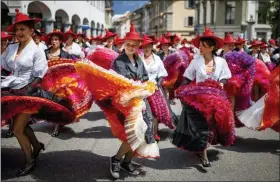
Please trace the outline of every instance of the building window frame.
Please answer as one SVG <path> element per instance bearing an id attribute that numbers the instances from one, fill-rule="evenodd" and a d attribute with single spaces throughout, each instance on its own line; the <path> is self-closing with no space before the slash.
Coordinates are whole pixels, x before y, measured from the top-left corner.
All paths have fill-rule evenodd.
<path id="1" fill-rule="evenodd" d="M 194 17 L 192 16 L 188 16 L 184 18 L 184 27 L 190 27 L 194 26 Z"/>
<path id="2" fill-rule="evenodd" d="M 195 6 L 195 0 L 185 0 L 184 3 L 185 10 L 186 9 L 193 9 Z"/>
<path id="3" fill-rule="evenodd" d="M 232 1 L 226 1 L 225 6 L 225 24 L 227 25 L 231 25 L 235 24 L 236 7 L 236 1 L 230 0 Z"/>
<path id="4" fill-rule="evenodd" d="M 266 24 L 267 22 L 267 13 L 265 10 L 264 12 L 262 8 L 265 8 L 267 3 L 268 2 L 264 1 L 261 0 L 257 2 L 259 3 L 258 6 L 258 10 L 257 14 L 258 18 L 257 23 L 260 24 Z"/>
<path id="5" fill-rule="evenodd" d="M 212 25 L 214 25 L 214 21 L 215 11 L 215 2 L 213 0 L 210 2 L 211 12 L 211 20 L 210 20 Z"/>

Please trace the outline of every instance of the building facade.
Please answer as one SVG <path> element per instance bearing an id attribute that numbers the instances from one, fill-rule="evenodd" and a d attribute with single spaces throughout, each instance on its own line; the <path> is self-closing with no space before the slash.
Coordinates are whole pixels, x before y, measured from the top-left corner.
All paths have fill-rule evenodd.
<path id="1" fill-rule="evenodd" d="M 219 0 L 196 0 L 196 11 L 195 30 L 201 34 L 204 30 L 204 27 L 207 26 L 213 30 L 218 37 L 224 37 L 227 32 L 231 33 L 235 36 L 240 36 L 246 39 L 250 40 L 258 38 L 266 40 L 270 39 L 271 35 L 271 28 L 262 12 L 260 11 L 267 1 L 261 0 L 250 1 L 230 0 L 225 1 Z"/>
<path id="2" fill-rule="evenodd" d="M 114 13 L 113 8 L 112 10 L 113 5 L 113 1 L 111 0 L 105 0 L 105 21 L 106 25 L 105 27 L 111 30 L 112 28 L 113 30 L 112 17 Z"/>
<path id="3" fill-rule="evenodd" d="M 150 2 L 148 2 L 141 7 L 132 12 L 130 17 L 131 23 L 132 21 L 136 29 L 136 31 L 142 34 L 150 34 L 150 30 L 149 28 L 150 24 L 151 10 L 152 10 L 151 8 L 152 6 Z"/>
<path id="4" fill-rule="evenodd" d="M 118 15 L 114 15 L 112 19 L 113 23 L 113 27 L 115 28 L 117 34 L 121 37 L 125 37 L 126 33 L 129 32 L 130 28 L 130 21 L 131 13 L 129 12 L 124 13 L 126 14 Z"/>
<path id="5" fill-rule="evenodd" d="M 38 25 L 41 30 L 47 33 L 51 32 L 54 29 L 60 29 L 63 33 L 71 28 L 74 33 L 82 32 L 88 36 L 96 36 L 100 34 L 104 34 L 105 22 L 105 1 L 58 1 L 52 0 L 54 1 L 1 1 L 1 7 L 2 29 L 5 30 L 7 26 L 11 24 L 14 20 L 16 14 L 14 9 L 18 8 L 22 13 L 29 14 L 30 17 L 42 18 L 42 22 Z M 7 17 L 8 19 L 3 22 L 3 17 Z"/>
<path id="6" fill-rule="evenodd" d="M 183 38 L 191 39 L 191 38 L 195 37 L 194 26 L 195 13 L 194 4 L 195 0 L 187 0 L 183 1 L 179 0 L 151 0 L 151 6 L 150 27 L 150 32 L 157 37 L 159 37 L 167 32 L 181 36 Z"/>

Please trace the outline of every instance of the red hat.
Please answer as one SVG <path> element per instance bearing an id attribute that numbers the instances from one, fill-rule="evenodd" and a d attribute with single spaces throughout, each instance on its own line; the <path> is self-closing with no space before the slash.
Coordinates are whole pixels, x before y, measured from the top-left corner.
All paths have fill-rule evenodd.
<path id="1" fill-rule="evenodd" d="M 270 47 L 265 43 L 263 41 L 260 46 L 260 48 L 265 48 L 265 49 Z"/>
<path id="2" fill-rule="evenodd" d="M 2 39 L 5 40 L 9 40 L 13 38 L 15 36 L 11 35 L 10 35 L 6 32 L 2 31 L 1 34 L 1 41 Z"/>
<path id="3" fill-rule="evenodd" d="M 269 42 L 269 44 L 271 44 L 275 45 L 276 43 L 274 39 L 270 39 Z"/>
<path id="4" fill-rule="evenodd" d="M 155 37 L 156 36 L 152 35 L 147 36 L 154 41 L 155 41 Z"/>
<path id="5" fill-rule="evenodd" d="M 181 42 L 181 44 L 186 44 L 187 42 L 186 38 L 185 40 L 184 38 Z"/>
<path id="6" fill-rule="evenodd" d="M 123 44 L 124 43 L 124 39 L 120 38 L 117 34 L 114 41 L 114 42 L 116 45 Z"/>
<path id="7" fill-rule="evenodd" d="M 63 36 L 66 40 L 67 38 L 68 37 L 66 36 L 71 35 L 75 40 L 76 38 L 77 37 L 75 33 L 74 34 L 70 28 L 67 32 L 64 32 Z"/>
<path id="8" fill-rule="evenodd" d="M 53 29 L 53 32 L 50 33 L 46 36 L 49 38 L 50 38 L 55 35 L 61 37 L 63 36 L 63 33 L 59 30 L 61 29 Z"/>
<path id="9" fill-rule="evenodd" d="M 47 42 L 47 38 L 48 39 L 46 34 L 44 34 L 41 36 L 41 40 L 45 42 Z"/>
<path id="10" fill-rule="evenodd" d="M 168 38 L 174 36 L 169 32 L 167 32 L 165 36 L 166 37 Z"/>
<path id="11" fill-rule="evenodd" d="M 102 41 L 103 40 L 102 35 L 98 35 L 95 39 L 97 41 Z"/>
<path id="12" fill-rule="evenodd" d="M 76 35 L 77 37 L 80 36 L 83 38 L 87 37 L 81 32 L 78 32 Z"/>
<path id="13" fill-rule="evenodd" d="M 162 36 L 160 40 L 160 45 L 165 44 L 170 44 L 172 43 L 168 40 L 163 36 Z"/>
<path id="14" fill-rule="evenodd" d="M 141 49 L 145 46 L 149 44 L 153 44 L 154 43 L 152 39 L 150 38 L 145 34 L 144 34 L 142 42 L 140 47 Z"/>
<path id="15" fill-rule="evenodd" d="M 116 33 L 113 33 L 111 32 L 107 29 L 105 29 L 106 33 L 103 39 L 105 40 L 109 38 L 109 37 L 113 37 L 116 36 Z"/>
<path id="16" fill-rule="evenodd" d="M 249 48 L 250 49 L 254 47 L 255 47 L 259 46 L 263 43 L 257 40 L 254 40 Z"/>
<path id="17" fill-rule="evenodd" d="M 203 38 L 210 38 L 215 40 L 217 44 L 218 49 L 222 47 L 223 47 L 224 44 L 223 39 L 220 38 L 214 35 L 214 33 L 207 27 L 205 27 L 205 30 L 202 36 L 197 37 L 194 39 L 193 40 L 193 45 L 198 48 L 199 48 L 200 39 Z"/>
<path id="18" fill-rule="evenodd" d="M 195 39 L 200 39 L 198 38 L 200 37 L 198 33 L 195 38 L 194 38 L 190 41 L 192 45 Z"/>
<path id="19" fill-rule="evenodd" d="M 162 35 L 162 36 L 159 41 L 161 43 L 156 47 L 159 48 L 164 44 L 169 44 L 167 45 L 171 46 L 171 42 L 168 40 Z"/>
<path id="20" fill-rule="evenodd" d="M 157 38 L 155 38 L 154 41 L 155 44 L 159 43 L 161 41 Z"/>
<path id="21" fill-rule="evenodd" d="M 238 39 L 236 40 L 236 44 L 242 44 L 246 42 L 245 39 L 242 38 L 238 36 Z"/>
<path id="22" fill-rule="evenodd" d="M 139 33 L 137 32 L 136 31 L 133 23 L 131 21 L 130 26 L 130 32 L 127 32 L 125 38 L 125 40 L 134 40 L 138 41 L 142 40 L 142 39 Z"/>
<path id="23" fill-rule="evenodd" d="M 24 13 L 19 12 L 19 9 L 15 9 L 16 14 L 14 23 L 7 28 L 8 33 L 9 32 L 13 32 L 15 28 L 15 25 L 18 23 L 28 22 L 29 21 L 34 23 L 34 25 L 41 21 L 41 19 L 37 18 L 28 18 L 30 17 L 26 14 L 22 14 Z"/>
<path id="24" fill-rule="evenodd" d="M 223 41 L 224 41 L 224 44 L 232 44 L 236 43 L 235 39 L 232 37 L 230 33 L 227 33 Z"/>
<path id="25" fill-rule="evenodd" d="M 174 37 L 173 42 L 182 40 L 180 38 L 180 37 L 175 34 Z"/>

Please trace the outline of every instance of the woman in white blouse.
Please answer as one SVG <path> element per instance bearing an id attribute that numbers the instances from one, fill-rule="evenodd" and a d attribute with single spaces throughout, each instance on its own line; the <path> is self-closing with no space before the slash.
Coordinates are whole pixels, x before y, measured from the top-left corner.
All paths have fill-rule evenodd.
<path id="1" fill-rule="evenodd" d="M 194 45 L 200 49 L 200 55 L 194 58 L 186 70 L 184 74 L 185 80 L 183 84 L 188 84 L 191 82 L 195 81 L 196 83 L 200 82 L 204 82 L 205 80 L 210 79 L 220 82 L 220 85 L 223 86 L 228 79 L 231 78 L 231 73 L 229 69 L 226 61 L 222 58 L 215 55 L 216 49 L 223 47 L 223 40 L 213 35 L 213 34 L 210 30 L 206 28 L 204 35 L 194 40 Z M 209 167 L 211 166 L 208 160 L 207 155 L 207 148 L 209 145 L 209 139 L 213 135 L 209 129 L 206 119 L 201 112 L 190 105 L 186 104 L 182 102 L 183 106 L 183 110 L 178 124 L 173 136 L 173 140 L 172 143 L 178 147 L 190 151 L 197 152 L 203 166 L 205 167 Z M 183 134 L 180 136 L 175 134 L 179 134 Z M 184 123 L 181 126 L 180 122 Z"/>
<path id="2" fill-rule="evenodd" d="M 85 56 L 85 55 L 81 48 L 78 44 L 74 42 L 74 40 L 76 37 L 76 35 L 70 30 L 68 30 L 68 31 L 64 33 L 64 36 L 63 34 L 65 41 L 66 39 L 66 42 L 63 48 L 67 53 L 68 51 L 68 53 L 73 55 L 79 59 L 80 58 L 84 58 Z"/>
<path id="3" fill-rule="evenodd" d="M 267 65 L 271 63 L 271 59 L 267 51 L 267 50 L 269 47 L 267 44 L 263 43 L 262 43 L 260 47 L 259 59 L 261 60 Z"/>
<path id="4" fill-rule="evenodd" d="M 6 95 L 20 95 L 18 96 L 31 95 L 34 91 L 35 87 L 39 84 L 41 80 L 48 70 L 48 64 L 43 50 L 36 45 L 32 38 L 32 34 L 34 33 L 34 24 L 40 21 L 37 19 L 30 19 L 27 15 L 20 13 L 17 8 L 17 13 L 15 23 L 8 27 L 9 32 L 15 32 L 19 43 L 11 44 L 7 47 L 7 49 L 1 58 L 1 67 L 5 70 L 10 72 L 11 75 L 1 76 L 1 80 L 2 98 Z M 44 150 L 44 145 L 38 141 L 32 129 L 28 124 L 31 114 L 27 112 L 23 112 L 16 115 L 13 119 L 12 130 L 13 128 L 13 133 L 17 139 L 25 156 L 25 166 L 19 171 L 17 175 L 20 176 L 27 174 L 35 165 L 35 160 L 43 148 Z"/>
<path id="5" fill-rule="evenodd" d="M 156 55 L 152 52 L 153 46 L 153 41 L 148 36 L 144 35 L 143 37 L 143 41 L 141 45 L 144 55 L 142 57 L 143 62 L 146 70 L 148 74 L 149 80 L 153 81 L 157 86 L 158 88 L 156 89 L 160 89 L 161 85 L 162 79 L 168 75 L 166 70 L 164 67 L 163 63 L 160 58 L 160 57 Z M 158 142 L 160 139 L 160 138 L 158 134 L 158 121 L 154 116 L 153 124 L 154 122 L 154 132 L 155 138 Z"/>

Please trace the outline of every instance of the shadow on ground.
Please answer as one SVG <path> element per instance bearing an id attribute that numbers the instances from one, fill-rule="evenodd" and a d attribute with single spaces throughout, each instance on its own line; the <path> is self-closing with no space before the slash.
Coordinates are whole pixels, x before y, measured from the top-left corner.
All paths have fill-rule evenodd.
<path id="1" fill-rule="evenodd" d="M 63 151 L 53 152 L 41 153 L 37 161 L 36 168 L 29 175 L 37 181 L 47 181 L 51 182 L 56 181 L 95 181 L 99 179 L 108 180 L 113 180 L 110 174 L 109 169 L 109 157 L 101 156 L 88 151 L 72 150 L 74 151 Z M 16 148 L 2 148 L 1 158 L 2 158 L 1 164 L 2 168 L 1 171 L 2 175 L 1 180 L 10 180 L 15 179 L 15 175 L 19 169 L 23 166 L 23 158 L 21 150 Z M 128 177 L 128 174 L 121 172 L 121 179 Z M 142 175 L 146 175 L 144 171 L 142 171 Z M 17 180 L 22 181 L 19 177 Z"/>
<path id="2" fill-rule="evenodd" d="M 279 143 L 280 143 L 279 140 L 262 140 L 254 138 L 248 138 L 236 137 L 236 141 L 235 145 L 228 147 L 219 146 L 215 146 L 215 147 L 220 149 L 234 151 L 244 153 L 248 153 L 246 152 L 253 153 L 258 153 L 262 152 L 266 153 L 270 153 L 274 154 L 279 155 L 279 148 L 280 150 Z"/>
<path id="3" fill-rule="evenodd" d="M 187 169 L 196 168 L 199 172 L 206 173 L 207 173 L 207 168 L 203 168 L 199 159 L 196 155 L 196 153 L 189 152 L 175 148 L 166 148 L 164 149 L 160 149 L 160 158 L 155 160 L 144 159 L 140 159 L 138 158 L 134 160 L 138 162 L 138 163 L 149 168 L 153 168 L 159 170 L 180 169 Z M 218 160 L 219 159 L 219 155 L 223 154 L 222 152 L 217 150 L 209 149 L 208 152 L 208 158 L 210 162 L 213 162 Z"/>
<path id="4" fill-rule="evenodd" d="M 29 174 L 34 179 L 38 181 L 84 181 L 107 180 L 112 180 L 109 170 L 109 161 L 110 157 L 102 156 L 95 154 L 90 151 L 73 150 L 71 151 L 60 151 L 41 153 L 37 161 L 36 169 Z M 140 176 L 134 177 L 141 179 L 141 176 L 146 176 L 146 172 L 143 170 L 143 166 L 150 168 L 165 170 L 174 169 L 188 169 L 193 167 L 205 174 L 207 171 L 201 167 L 198 158 L 194 157 L 193 154 L 175 148 L 161 149 L 161 157 L 155 161 L 144 159 L 135 158 L 136 165 L 140 168 L 141 172 Z M 18 148 L 2 148 L 1 157 L 1 166 L 2 180 L 10 180 L 15 179 L 15 174 L 23 165 L 23 158 L 22 151 Z M 219 151 L 215 150 L 209 150 L 209 160 L 212 161 L 218 160 Z M 128 173 L 121 172 L 121 179 L 124 179 L 128 177 Z"/>
<path id="5" fill-rule="evenodd" d="M 93 112 L 89 112 L 82 116 L 81 119 L 87 119 L 89 121 L 96 121 L 102 119 L 106 119 L 105 115 L 104 115 L 103 111 L 97 111 Z"/>

